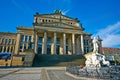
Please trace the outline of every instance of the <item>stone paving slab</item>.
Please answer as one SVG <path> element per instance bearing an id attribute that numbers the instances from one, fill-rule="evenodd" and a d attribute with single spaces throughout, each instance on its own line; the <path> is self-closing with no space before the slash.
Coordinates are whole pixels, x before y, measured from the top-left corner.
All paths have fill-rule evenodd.
<path id="1" fill-rule="evenodd" d="M 15 73 L 18 74 L 40 74 L 41 72 L 41 68 L 24 68 L 24 69 L 17 72 Z"/>
<path id="2" fill-rule="evenodd" d="M 0 74 L 0 80 L 41 80 L 40 77 L 41 73 L 41 69 L 39 68 L 16 68 L 18 69 L 14 68 L 8 68 L 4 69 L 0 69 L 1 76 Z M 8 71 L 7 72 L 7 70 L 8 70 Z"/>
<path id="3" fill-rule="evenodd" d="M 48 74 L 49 74 L 50 80 L 76 80 L 74 78 L 67 75 L 66 75 L 64 70 L 47 70 Z"/>
<path id="4" fill-rule="evenodd" d="M 66 74 L 65 71 L 65 67 L 48 67 L 42 68 L 44 67 L 40 68 L 42 67 L 38 68 L 11 68 L 1 69 L 0 67 L 0 80 L 95 80 L 93 79 L 83 79 L 79 77 L 80 78 L 75 78 Z"/>
<path id="5" fill-rule="evenodd" d="M 40 80 L 40 74 L 12 74 L 7 76 L 6 76 L 2 78 L 0 78 L 0 80 Z"/>

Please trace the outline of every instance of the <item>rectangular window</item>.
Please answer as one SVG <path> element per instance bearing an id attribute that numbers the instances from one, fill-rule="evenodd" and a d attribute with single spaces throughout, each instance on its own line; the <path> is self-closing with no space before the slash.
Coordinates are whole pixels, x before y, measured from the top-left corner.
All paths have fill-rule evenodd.
<path id="1" fill-rule="evenodd" d="M 2 52 L 6 52 L 6 47 L 4 45 L 4 51 Z"/>
<path id="2" fill-rule="evenodd" d="M 89 40 L 86 40 L 86 45 L 89 45 Z"/>
<path id="3" fill-rule="evenodd" d="M 24 50 L 26 50 L 26 44 L 24 44 Z"/>
<path id="4" fill-rule="evenodd" d="M 23 44 L 20 44 L 19 52 L 22 52 L 22 48 Z"/>
<path id="5" fill-rule="evenodd" d="M 0 52 L 2 52 L 2 46 L 0 46 Z"/>
<path id="6" fill-rule="evenodd" d="M 38 39 L 38 43 L 42 43 L 42 39 L 44 38 L 40 37 Z"/>
<path id="7" fill-rule="evenodd" d="M 25 36 L 25 42 L 29 41 L 28 40 L 28 36 Z"/>
<path id="8" fill-rule="evenodd" d="M 84 40 L 84 45 L 89 45 L 89 40 Z"/>
<path id="9" fill-rule="evenodd" d="M 85 44 L 86 40 L 84 40 L 84 45 L 86 45 L 86 42 Z"/>
<path id="10" fill-rule="evenodd" d="M 29 42 L 33 41 L 32 40 L 32 36 L 29 36 Z"/>
<path id="11" fill-rule="evenodd" d="M 11 44 L 11 39 L 9 39 L 8 44 Z"/>
<path id="12" fill-rule="evenodd" d="M 24 42 L 24 35 L 21 35 L 21 42 Z"/>
<path id="13" fill-rule="evenodd" d="M 47 43 L 52 43 L 52 39 L 51 38 L 47 38 Z"/>
<path id="14" fill-rule="evenodd" d="M 4 44 L 4 39 L 2 39 L 2 43 L 0 44 Z"/>
<path id="15" fill-rule="evenodd" d="M 13 48 L 12 46 L 10 52 L 13 52 Z"/>
<path id="16" fill-rule="evenodd" d="M 66 40 L 66 44 L 68 44 L 68 37 Z"/>
<path id="17" fill-rule="evenodd" d="M 14 39 L 12 39 L 12 46 L 14 43 Z"/>
<path id="18" fill-rule="evenodd" d="M 7 44 L 8 40 L 9 39 L 5 39 L 5 44 Z"/>
<path id="19" fill-rule="evenodd" d="M 57 39 L 56 43 L 59 44 L 60 44 L 60 38 L 57 38 Z"/>

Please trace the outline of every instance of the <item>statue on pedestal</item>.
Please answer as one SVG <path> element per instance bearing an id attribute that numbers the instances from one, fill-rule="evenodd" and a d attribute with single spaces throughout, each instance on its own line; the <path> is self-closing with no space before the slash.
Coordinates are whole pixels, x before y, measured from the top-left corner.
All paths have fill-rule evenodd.
<path id="1" fill-rule="evenodd" d="M 96 38 L 95 36 L 92 42 L 93 44 L 93 51 L 94 53 L 98 53 L 99 43 L 99 42 Z"/>
<path id="2" fill-rule="evenodd" d="M 101 53 L 98 52 L 99 49 L 99 42 L 98 39 L 96 39 L 95 36 L 92 42 L 93 43 L 93 52 L 89 53 L 85 55 L 86 56 L 86 61 L 85 64 L 86 64 L 86 67 L 99 67 L 99 68 L 102 67 L 102 65 L 106 65 L 109 66 L 110 64 L 109 61 L 105 61 L 105 55 L 102 55 Z M 87 56 L 86 55 L 87 55 Z"/>

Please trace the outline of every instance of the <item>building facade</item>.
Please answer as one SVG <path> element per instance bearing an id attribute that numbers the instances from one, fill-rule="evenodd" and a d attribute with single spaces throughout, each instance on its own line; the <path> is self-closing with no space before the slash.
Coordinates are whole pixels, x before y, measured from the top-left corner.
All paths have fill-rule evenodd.
<path id="1" fill-rule="evenodd" d="M 112 60 L 116 60 L 120 62 L 120 48 L 112 48 L 106 47 L 102 47 L 102 52 L 106 55 L 107 59 Z"/>
<path id="2" fill-rule="evenodd" d="M 84 32 L 84 28 L 83 28 L 81 23 L 80 22 L 77 18 L 72 18 L 64 15 L 58 10 L 57 9 L 54 13 L 50 14 L 42 14 L 36 13 L 34 16 L 34 20 L 33 27 L 31 28 L 26 27 L 22 26 L 18 26 L 17 28 L 18 32 L 16 33 L 7 33 L 9 32 L 3 33 L 1 31 L 0 36 L 0 52 L 11 52 L 15 55 L 24 55 L 26 50 L 31 49 L 33 49 L 35 54 L 49 54 L 53 55 L 54 54 L 61 55 L 65 55 L 84 54 L 91 51 L 92 43 L 91 34 L 89 33 Z"/>

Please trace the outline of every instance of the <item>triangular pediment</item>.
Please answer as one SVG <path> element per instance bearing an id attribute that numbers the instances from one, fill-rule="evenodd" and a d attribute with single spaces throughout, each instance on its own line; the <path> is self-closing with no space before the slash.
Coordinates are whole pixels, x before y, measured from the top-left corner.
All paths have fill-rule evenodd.
<path id="1" fill-rule="evenodd" d="M 75 28 L 80 29 L 82 28 L 78 26 L 74 26 L 63 23 L 45 23 L 41 25 L 46 26 L 54 27 L 58 28 L 56 27 L 67 28 L 74 28 L 77 29 Z"/>

